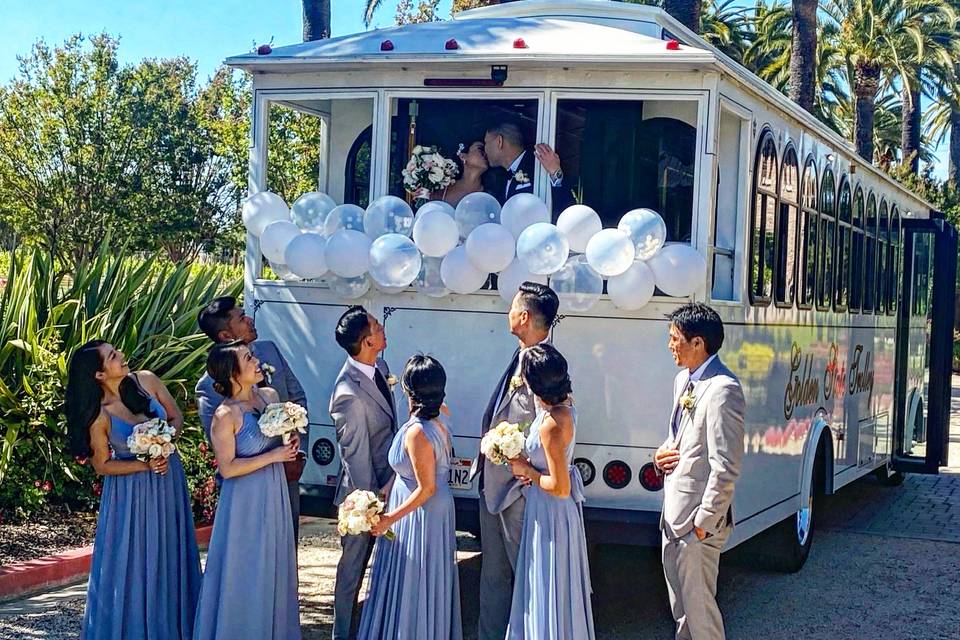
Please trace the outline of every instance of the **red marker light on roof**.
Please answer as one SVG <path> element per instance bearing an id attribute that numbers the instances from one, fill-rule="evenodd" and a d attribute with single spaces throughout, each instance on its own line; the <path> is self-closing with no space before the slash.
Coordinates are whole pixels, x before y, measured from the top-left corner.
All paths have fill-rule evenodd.
<path id="1" fill-rule="evenodd" d="M 445 50 L 455 50 L 459 49 L 459 45 L 456 39 L 450 38 L 445 44 Z"/>
<path id="2" fill-rule="evenodd" d="M 257 47 L 257 55 L 268 55 L 272 52 L 272 48 L 270 44 L 263 44 Z"/>
<path id="3" fill-rule="evenodd" d="M 394 45 L 390 39 L 381 42 L 380 47 L 380 51 L 394 51 Z"/>
<path id="4" fill-rule="evenodd" d="M 666 44 L 666 50 L 676 51 L 680 49 L 680 43 L 676 40 L 669 40 Z"/>
<path id="5" fill-rule="evenodd" d="M 524 49 L 528 48 L 528 46 L 523 38 L 517 38 L 513 44 L 513 48 L 518 49 Z"/>

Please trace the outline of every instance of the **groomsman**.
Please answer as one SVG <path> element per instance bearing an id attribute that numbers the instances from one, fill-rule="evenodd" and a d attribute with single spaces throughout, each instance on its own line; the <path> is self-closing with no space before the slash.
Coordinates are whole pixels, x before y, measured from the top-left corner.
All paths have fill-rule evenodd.
<path id="1" fill-rule="evenodd" d="M 724 339 L 724 328 L 719 315 L 707 305 L 691 302 L 670 313 L 669 348 L 677 365 L 682 367 L 674 382 L 674 408 L 669 427 L 669 436 L 655 454 L 655 465 L 665 475 L 663 509 L 661 518 L 663 567 L 678 639 L 721 640 L 725 637 L 722 616 L 716 602 L 716 589 L 720 554 L 733 529 L 732 503 L 735 483 L 740 474 L 743 451 L 745 402 L 741 386 L 737 378 L 717 356 Z"/>
<path id="2" fill-rule="evenodd" d="M 330 403 L 330 413 L 335 425 L 341 460 L 341 469 L 335 501 L 338 506 L 353 491 L 359 489 L 381 493 L 394 475 L 387 457 L 396 429 L 396 410 L 391 389 L 387 381 L 390 376 L 386 363 L 379 357 L 387 345 L 384 326 L 361 306 L 354 306 L 346 311 L 337 324 L 335 336 L 337 342 L 348 355 L 336 381 Z M 333 640 L 345 640 L 349 638 L 360 585 L 373 548 L 374 537 L 366 535 L 341 536 L 342 554 L 337 567 L 335 590 Z"/>
<path id="3" fill-rule="evenodd" d="M 478 633 L 480 640 L 502 640 L 505 636 L 510 616 L 514 576 L 522 528 L 525 502 L 522 483 L 513 477 L 510 466 L 493 464 L 480 454 L 471 473 L 479 476 L 479 510 L 482 558 L 480 584 Z M 519 423 L 526 429 L 536 417 L 533 393 L 520 377 L 520 350 L 547 341 L 559 307 L 558 296 L 548 286 L 537 283 L 526 282 L 521 285 L 508 313 L 509 331 L 518 338 L 519 344 L 495 388 L 482 419 L 481 436 L 501 422 Z"/>
<path id="4" fill-rule="evenodd" d="M 259 339 L 253 318 L 247 316 L 234 297 L 227 296 L 214 299 L 198 314 L 198 326 L 215 343 L 244 342 L 266 371 L 263 384 L 276 390 L 281 402 L 293 402 L 308 410 L 306 395 L 300 383 L 274 342 Z M 205 372 L 194 389 L 201 424 L 209 442 L 213 415 L 224 399 L 213 387 L 213 379 Z M 296 461 L 285 464 L 295 541 L 298 537 L 300 509 L 299 479 L 306 464 L 306 453 L 301 451 Z M 300 442 L 309 442 L 307 435 Z"/>

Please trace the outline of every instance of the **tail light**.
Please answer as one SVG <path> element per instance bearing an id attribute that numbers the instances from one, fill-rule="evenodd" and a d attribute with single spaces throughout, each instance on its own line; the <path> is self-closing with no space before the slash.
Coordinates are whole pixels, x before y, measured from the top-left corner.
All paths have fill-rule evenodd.
<path id="1" fill-rule="evenodd" d="M 632 472 L 629 466 L 623 461 L 615 460 L 610 462 L 604 467 L 603 474 L 603 479 L 608 486 L 615 489 L 620 489 L 626 487 L 629 483 L 632 476 Z"/>
<path id="2" fill-rule="evenodd" d="M 660 491 L 663 487 L 663 476 L 658 473 L 653 463 L 646 463 L 641 469 L 639 473 L 639 480 L 641 485 L 648 491 Z"/>
<path id="3" fill-rule="evenodd" d="M 577 468 L 581 476 L 584 487 L 588 485 L 595 479 L 595 466 L 588 460 L 584 458 L 578 458 L 573 461 L 573 465 Z"/>

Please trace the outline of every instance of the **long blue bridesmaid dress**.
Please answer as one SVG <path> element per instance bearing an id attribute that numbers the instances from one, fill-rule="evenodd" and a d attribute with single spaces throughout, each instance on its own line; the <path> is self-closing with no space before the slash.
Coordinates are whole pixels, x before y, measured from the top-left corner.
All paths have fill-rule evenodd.
<path id="1" fill-rule="evenodd" d="M 194 629 L 194 640 L 235 640 L 239 639 L 276 640 L 299 640 L 300 634 L 296 553 L 287 484 L 282 463 L 276 462 L 252 473 L 223 480 L 210 543 Z M 257 414 L 246 412 L 236 437 L 236 456 L 252 457 L 283 445 L 280 437 L 266 437 L 260 432 Z"/>
<path id="2" fill-rule="evenodd" d="M 396 476 L 385 510 L 391 511 L 404 502 L 417 487 L 412 461 L 404 445 L 404 438 L 409 428 L 419 423 L 433 448 L 436 458 L 436 492 L 420 507 L 399 520 L 392 528 L 397 538 L 392 541 L 379 537 L 375 545 L 369 587 L 363 607 L 358 638 L 365 640 L 460 640 L 462 636 L 458 571 L 455 558 L 456 544 L 454 500 L 448 482 L 452 451 L 449 437 L 433 420 L 423 421 L 415 416 L 398 430 L 387 456 Z"/>
<path id="3" fill-rule="evenodd" d="M 200 581 L 200 566 L 190 502 L 183 468 L 178 453 L 169 457 L 168 473 L 162 476 L 149 471 L 119 476 L 104 476 L 81 639 L 86 640 L 158 640 L 191 638 Z M 134 459 L 126 443 L 134 425 L 112 416 L 108 440 L 115 460 Z M 167 417 L 161 404 L 152 398 L 150 407 L 162 420 Z"/>
<path id="4" fill-rule="evenodd" d="M 591 640 L 595 637 L 590 597 L 592 593 L 582 516 L 583 484 L 579 471 L 571 465 L 576 438 L 576 409 L 570 406 L 574 426 L 574 435 L 565 453 L 571 480 L 571 494 L 564 498 L 554 497 L 533 484 L 527 491 L 523 525 L 519 550 L 507 640 Z M 547 459 L 540 437 L 540 426 L 546 413 L 538 404 L 536 417 L 530 428 L 525 445 L 530 462 L 539 472 L 548 473 Z"/>

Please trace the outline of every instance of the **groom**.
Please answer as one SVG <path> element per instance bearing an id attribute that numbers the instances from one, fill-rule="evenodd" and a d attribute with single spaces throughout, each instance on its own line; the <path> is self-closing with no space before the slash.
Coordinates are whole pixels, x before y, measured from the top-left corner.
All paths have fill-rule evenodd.
<path id="1" fill-rule="evenodd" d="M 396 410 L 392 393 L 387 380 L 390 376 L 386 364 L 380 357 L 387 345 L 384 326 L 361 306 L 353 306 L 344 313 L 338 322 L 335 333 L 336 341 L 346 353 L 346 361 L 337 378 L 331 398 L 329 411 L 335 425 L 341 461 L 341 470 L 334 502 L 339 506 L 349 494 L 358 489 L 381 493 L 394 475 L 387 457 L 396 428 Z M 341 537 L 342 554 L 337 567 L 335 588 L 333 640 L 345 640 L 349 638 L 361 582 L 372 551 L 374 538 L 367 535 L 348 535 Z"/>
<path id="2" fill-rule="evenodd" d="M 491 167 L 499 167 L 506 170 L 506 180 L 501 182 L 493 181 L 492 193 L 502 205 L 514 195 L 521 193 L 533 193 L 534 160 L 538 160 L 548 174 L 551 184 L 553 213 L 557 215 L 575 203 L 571 190 L 563 184 L 564 176 L 558 154 L 546 144 L 538 144 L 532 149 L 526 149 L 522 130 L 514 123 L 505 122 L 490 127 L 486 132 L 484 138 L 484 152 Z"/>
<path id="3" fill-rule="evenodd" d="M 722 617 L 716 602 L 716 589 L 720 554 L 733 529 L 732 503 L 735 483 L 740 474 L 743 451 L 745 402 L 740 382 L 717 356 L 724 339 L 723 323 L 715 310 L 701 303 L 689 303 L 675 310 L 669 317 L 669 348 L 676 363 L 682 367 L 674 382 L 674 406 L 668 438 L 655 454 L 655 465 L 665 475 L 663 506 L 661 519 L 663 567 L 673 616 L 676 622 L 676 638 L 687 640 L 722 640 L 724 636 Z"/>
<path id="4" fill-rule="evenodd" d="M 479 475 L 479 509 L 482 559 L 480 583 L 478 636 L 480 640 L 502 640 L 505 636 L 510 616 L 514 575 L 520 540 L 525 502 L 520 481 L 514 478 L 508 465 L 495 465 L 480 454 L 470 476 Z M 481 436 L 502 421 L 529 426 L 536 414 L 533 393 L 520 378 L 520 350 L 547 341 L 559 308 L 559 301 L 555 292 L 546 285 L 524 281 L 513 300 L 508 315 L 509 331 L 519 339 L 519 345 L 494 390 L 481 423 Z"/>

